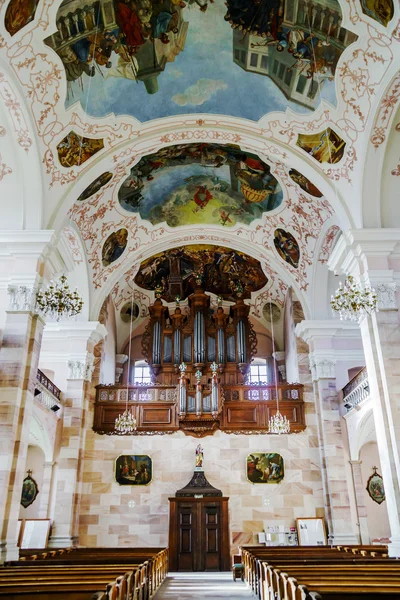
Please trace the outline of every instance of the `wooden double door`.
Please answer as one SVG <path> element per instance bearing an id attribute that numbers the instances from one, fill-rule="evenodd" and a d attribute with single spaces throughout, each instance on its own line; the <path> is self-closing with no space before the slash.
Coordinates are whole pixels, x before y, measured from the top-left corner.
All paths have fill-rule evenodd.
<path id="1" fill-rule="evenodd" d="M 169 571 L 225 571 L 230 569 L 230 547 L 228 513 L 228 498 L 222 497 L 196 498 L 181 498 L 170 498 L 169 551 Z"/>

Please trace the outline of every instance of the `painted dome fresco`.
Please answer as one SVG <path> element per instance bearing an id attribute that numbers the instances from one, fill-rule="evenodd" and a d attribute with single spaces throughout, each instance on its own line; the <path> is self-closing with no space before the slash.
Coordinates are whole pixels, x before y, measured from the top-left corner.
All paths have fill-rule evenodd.
<path id="1" fill-rule="evenodd" d="M 112 112 L 117 115 L 131 115 L 140 121 L 191 112 L 220 113 L 257 120 L 270 110 L 283 110 L 287 105 L 298 112 L 310 112 L 324 99 L 336 105 L 335 74 L 341 54 L 358 37 L 341 27 L 342 13 L 337 0 L 317 0 L 310 2 L 294 0 L 99 0 L 84 2 L 77 0 L 64 0 L 58 10 L 56 20 L 57 31 L 44 40 L 61 58 L 67 82 L 66 108 L 77 102 L 93 117 L 102 117 Z M 16 26 L 9 17 L 7 22 L 13 31 Z"/>

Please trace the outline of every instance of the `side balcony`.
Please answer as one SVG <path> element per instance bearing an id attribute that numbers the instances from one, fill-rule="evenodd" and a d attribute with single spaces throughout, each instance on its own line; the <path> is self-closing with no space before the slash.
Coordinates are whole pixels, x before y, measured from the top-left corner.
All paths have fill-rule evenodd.
<path id="1" fill-rule="evenodd" d="M 364 366 L 356 375 L 342 390 L 343 396 L 343 403 L 346 409 L 347 414 L 370 397 L 370 390 L 367 370 Z"/>
<path id="2" fill-rule="evenodd" d="M 57 419 L 61 418 L 63 405 L 61 399 L 61 390 L 38 368 L 34 394 L 34 401 L 43 408 L 53 413 Z"/>

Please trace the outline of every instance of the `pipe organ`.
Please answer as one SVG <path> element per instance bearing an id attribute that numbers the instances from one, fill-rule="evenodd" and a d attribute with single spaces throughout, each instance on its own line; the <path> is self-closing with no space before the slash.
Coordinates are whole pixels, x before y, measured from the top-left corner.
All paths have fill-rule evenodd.
<path id="1" fill-rule="evenodd" d="M 183 362 L 187 366 L 186 375 L 190 383 L 194 386 L 198 373 L 202 383 L 211 383 L 212 375 L 211 365 L 215 362 L 218 366 L 218 378 L 220 383 L 238 384 L 243 383 L 250 363 L 256 351 L 256 336 L 248 317 L 250 309 L 239 296 L 229 311 L 224 310 L 221 299 L 215 312 L 210 307 L 210 296 L 198 285 L 188 299 L 188 309 L 184 314 L 178 299 L 174 312 L 170 314 L 168 308 L 163 305 L 161 298 L 157 297 L 153 305 L 149 308 L 150 320 L 143 337 L 143 353 L 151 368 L 155 381 L 161 384 L 176 384 L 180 366 Z"/>

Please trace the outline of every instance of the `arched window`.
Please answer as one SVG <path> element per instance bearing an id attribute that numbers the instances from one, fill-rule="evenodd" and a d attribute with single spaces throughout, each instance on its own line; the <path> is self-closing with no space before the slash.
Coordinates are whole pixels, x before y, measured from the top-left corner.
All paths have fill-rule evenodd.
<path id="1" fill-rule="evenodd" d="M 133 384 L 151 384 L 151 380 L 150 369 L 147 363 L 143 360 L 139 360 L 134 362 L 131 378 Z"/>
<path id="2" fill-rule="evenodd" d="M 267 364 L 267 359 L 258 358 L 253 360 L 250 366 L 248 376 L 248 384 L 254 383 L 258 383 L 257 384 L 261 382 L 266 383 L 270 383 L 268 375 Z"/>

